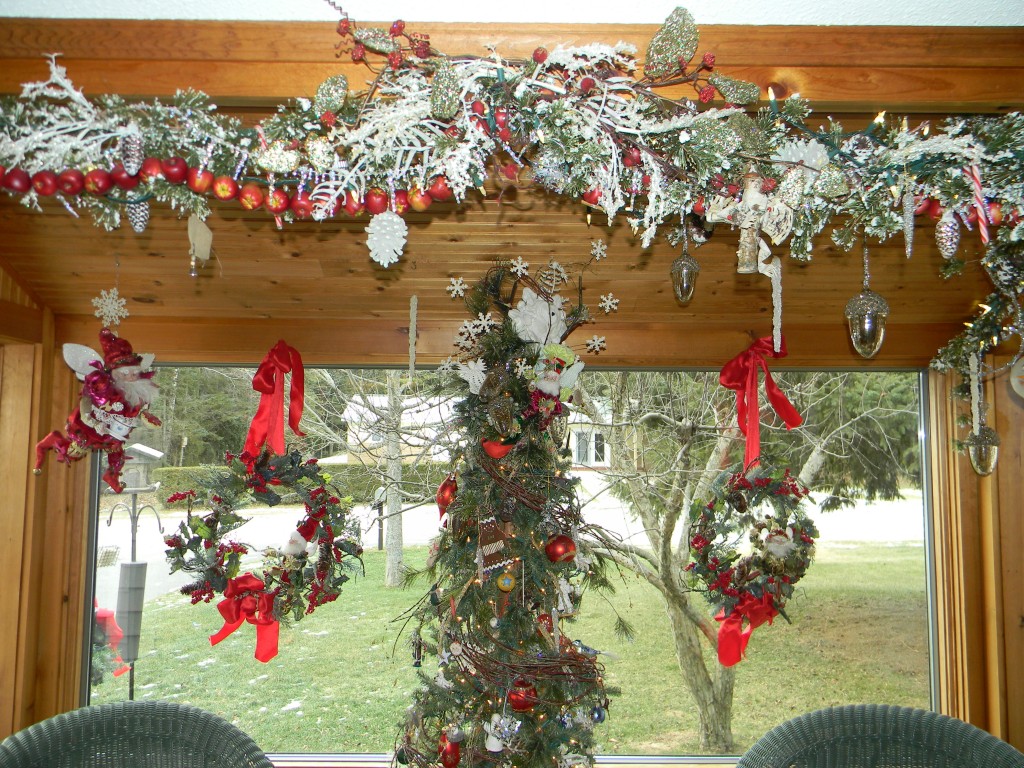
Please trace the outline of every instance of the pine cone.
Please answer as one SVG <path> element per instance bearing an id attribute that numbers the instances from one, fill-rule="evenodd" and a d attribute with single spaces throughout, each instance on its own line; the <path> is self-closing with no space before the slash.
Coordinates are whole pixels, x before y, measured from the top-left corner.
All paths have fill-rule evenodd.
<path id="1" fill-rule="evenodd" d="M 150 214 L 149 206 L 148 202 L 136 202 L 126 204 L 126 213 L 133 230 L 137 233 L 143 233 L 148 225 Z"/>
<path id="2" fill-rule="evenodd" d="M 138 174 L 141 169 L 144 158 L 144 154 L 143 141 L 141 135 L 137 133 L 131 133 L 121 138 L 120 148 L 122 163 L 125 170 L 130 176 L 134 176 Z"/>
<path id="3" fill-rule="evenodd" d="M 960 229 L 959 224 L 951 212 L 947 211 L 942 217 L 936 226 L 935 233 L 936 242 L 940 253 L 945 260 L 953 259 L 956 255 L 960 240 Z"/>

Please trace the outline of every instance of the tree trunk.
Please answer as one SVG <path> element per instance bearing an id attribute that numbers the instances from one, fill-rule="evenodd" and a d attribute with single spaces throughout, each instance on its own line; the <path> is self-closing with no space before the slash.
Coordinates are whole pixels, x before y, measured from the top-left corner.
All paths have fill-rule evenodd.
<path id="1" fill-rule="evenodd" d="M 696 625 L 688 616 L 683 608 L 670 595 L 665 595 L 666 609 L 671 622 L 677 660 L 684 683 L 693 697 L 698 715 L 701 748 L 713 753 L 726 754 L 733 751 L 734 745 L 731 724 L 734 673 L 733 669 L 717 665 L 714 674 L 709 671 L 702 653 L 702 637 Z"/>
<path id="2" fill-rule="evenodd" d="M 385 549 L 386 556 L 384 580 L 385 587 L 398 587 L 402 585 L 404 567 L 403 556 L 403 533 L 401 505 L 402 460 L 400 434 L 403 405 L 399 371 L 387 371 L 387 385 L 388 403 L 386 421 L 386 446 L 385 459 L 387 464 Z"/>

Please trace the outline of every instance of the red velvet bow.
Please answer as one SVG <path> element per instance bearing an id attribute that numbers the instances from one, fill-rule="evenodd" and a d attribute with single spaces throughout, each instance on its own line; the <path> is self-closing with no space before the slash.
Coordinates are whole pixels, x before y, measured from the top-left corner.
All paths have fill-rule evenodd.
<path id="1" fill-rule="evenodd" d="M 766 622 L 770 625 L 778 612 L 769 593 L 764 593 L 760 599 L 754 597 L 749 593 L 743 593 L 738 602 L 727 617 L 722 610 L 715 618 L 721 623 L 718 636 L 717 650 L 720 663 L 724 666 L 733 666 L 742 659 L 753 630 Z M 746 629 L 742 626 L 745 618 L 747 623 Z"/>
<path id="2" fill-rule="evenodd" d="M 723 368 L 720 375 L 720 383 L 725 387 L 736 391 L 738 424 L 741 431 L 746 437 L 744 465 L 745 470 L 756 464 L 760 454 L 760 426 L 758 392 L 758 367 L 764 370 L 766 394 L 770 403 L 789 429 L 802 425 L 802 418 L 774 381 L 769 371 L 765 355 L 780 359 L 787 355 L 784 338 L 778 352 L 774 350 L 771 338 L 760 338 L 745 351 L 728 362 Z"/>
<path id="3" fill-rule="evenodd" d="M 250 572 L 236 578 L 230 579 L 224 593 L 224 598 L 217 606 L 226 623 L 216 634 L 210 636 L 210 645 L 216 645 L 240 627 L 244 620 L 256 625 L 256 638 L 255 659 L 265 663 L 278 654 L 279 624 L 273 617 L 274 594 L 266 592 L 263 581 Z"/>
<path id="4" fill-rule="evenodd" d="M 305 435 L 298 429 L 304 403 L 304 376 L 301 358 L 296 350 L 280 340 L 268 353 L 255 374 L 252 385 L 254 390 L 262 393 L 257 411 L 252 420 L 244 447 L 245 452 L 253 457 L 257 457 L 265 443 L 275 454 L 281 455 L 285 453 L 284 430 L 284 373 L 292 372 L 288 421 L 289 426 L 296 435 Z"/>

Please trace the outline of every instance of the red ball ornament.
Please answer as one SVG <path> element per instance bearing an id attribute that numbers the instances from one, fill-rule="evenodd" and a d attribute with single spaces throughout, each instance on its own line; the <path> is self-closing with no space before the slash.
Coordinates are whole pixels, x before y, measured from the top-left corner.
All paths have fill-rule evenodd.
<path id="1" fill-rule="evenodd" d="M 445 734 L 441 734 L 438 751 L 440 764 L 445 768 L 454 768 L 458 765 L 461 756 L 459 743 L 455 742 L 450 742 Z"/>
<path id="2" fill-rule="evenodd" d="M 438 488 L 436 496 L 436 500 L 439 510 L 440 516 L 446 514 L 448 506 L 455 500 L 458 488 L 456 480 L 454 475 L 449 475 Z"/>
<path id="3" fill-rule="evenodd" d="M 564 534 L 560 534 L 549 539 L 545 547 L 545 552 L 549 560 L 554 563 L 563 562 L 569 562 L 574 559 L 576 552 L 576 545 L 572 538 Z"/>
<path id="4" fill-rule="evenodd" d="M 538 702 L 537 692 L 533 684 L 526 680 L 522 679 L 518 679 L 514 683 L 507 695 L 507 700 L 510 707 L 517 712 L 524 712 L 531 711 Z"/>
<path id="5" fill-rule="evenodd" d="M 480 442 L 485 453 L 492 458 L 496 459 L 500 459 L 506 456 L 514 447 L 514 443 L 506 444 L 499 441 L 493 441 L 484 439 Z"/>

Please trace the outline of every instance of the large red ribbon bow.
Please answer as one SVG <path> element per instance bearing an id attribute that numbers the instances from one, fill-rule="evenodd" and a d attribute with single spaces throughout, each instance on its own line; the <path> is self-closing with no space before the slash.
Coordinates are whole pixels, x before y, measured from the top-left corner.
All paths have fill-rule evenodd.
<path id="1" fill-rule="evenodd" d="M 719 661 L 724 666 L 733 666 L 743 658 L 749 639 L 754 630 L 766 622 L 770 625 L 778 612 L 769 593 L 765 592 L 759 600 L 745 591 L 727 617 L 722 610 L 716 617 L 720 624 L 717 647 Z M 745 618 L 747 626 L 743 626 Z"/>
<path id="2" fill-rule="evenodd" d="M 284 394 L 285 384 L 284 375 L 290 371 L 292 375 L 288 416 L 288 424 L 296 435 L 302 436 L 299 426 L 304 404 L 304 377 L 301 355 L 281 339 L 268 353 L 255 374 L 252 385 L 254 390 L 262 393 L 259 405 L 250 425 L 244 448 L 245 452 L 252 457 L 258 457 L 265 443 L 275 454 L 281 455 L 285 454 L 284 427 Z"/>
<path id="3" fill-rule="evenodd" d="M 240 627 L 244 620 L 256 625 L 256 638 L 255 659 L 265 663 L 278 654 L 279 624 L 273 617 L 274 593 L 266 593 L 263 581 L 250 572 L 241 576 L 230 579 L 224 593 L 224 598 L 217 606 L 226 623 L 216 634 L 210 636 L 210 645 L 216 645 Z"/>
<path id="4" fill-rule="evenodd" d="M 787 355 L 784 338 L 779 350 L 775 352 L 771 338 L 760 338 L 746 350 L 725 365 L 720 374 L 720 382 L 722 386 L 736 391 L 738 424 L 741 431 L 746 437 L 744 468 L 748 469 L 757 462 L 760 455 L 760 424 L 758 394 L 758 367 L 764 371 L 766 393 L 769 401 L 788 429 L 801 426 L 802 418 L 774 381 L 770 373 L 765 357 L 781 358 Z"/>

